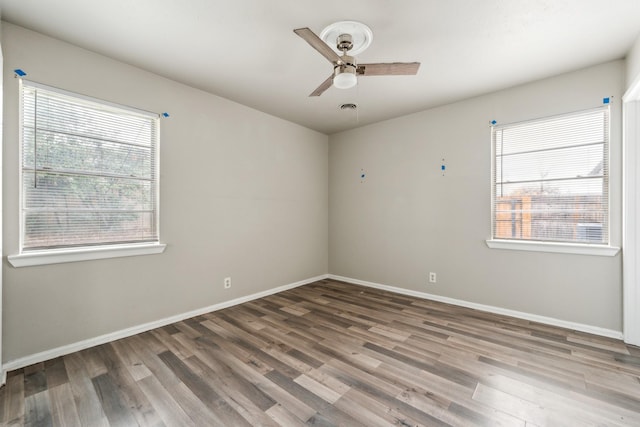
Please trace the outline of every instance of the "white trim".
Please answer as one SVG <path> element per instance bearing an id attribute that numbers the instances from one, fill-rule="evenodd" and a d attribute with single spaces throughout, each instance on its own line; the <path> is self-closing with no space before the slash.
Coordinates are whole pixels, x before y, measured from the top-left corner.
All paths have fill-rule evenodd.
<path id="1" fill-rule="evenodd" d="M 92 260 L 122 257 L 145 255 L 158 254 L 164 252 L 167 244 L 152 243 L 154 244 L 135 244 L 89 247 L 71 248 L 55 250 L 34 251 L 13 255 L 6 257 L 13 267 L 23 267 L 52 264 Z"/>
<path id="2" fill-rule="evenodd" d="M 616 256 L 621 248 L 612 246 L 568 243 L 529 241 L 503 240 L 498 239 L 489 239 L 485 242 L 490 249 L 502 249 L 527 251 L 573 254 L 603 256 Z"/>
<path id="3" fill-rule="evenodd" d="M 611 104 L 607 103 L 597 107 L 512 123 L 502 124 L 495 124 L 490 126 L 491 134 L 491 221 L 491 238 L 486 241 L 489 248 L 577 254 L 608 256 L 614 256 L 618 253 L 619 248 L 612 246 L 611 229 L 611 224 L 614 212 L 612 213 L 611 192 L 610 160 L 613 151 L 611 141 Z M 607 201 L 606 224 L 608 240 L 607 245 L 595 245 L 572 242 L 567 244 L 544 241 L 527 241 L 495 238 L 496 232 L 497 172 L 498 167 L 496 163 L 496 132 L 510 128 L 514 128 L 566 118 L 575 118 L 590 115 L 595 116 L 597 112 L 605 119 L 604 132 L 601 142 L 606 149 L 603 159 L 603 183 L 607 184 L 605 193 Z M 520 242 L 532 243 L 532 246 L 519 246 Z M 597 246 L 605 250 L 589 248 Z M 522 153 L 516 152 L 515 154 L 531 153 L 526 151 Z M 548 247 L 542 246 L 550 243 Z"/>
<path id="4" fill-rule="evenodd" d="M 386 285 L 345 277 L 329 274 L 327 278 L 364 286 L 419 298 L 431 300 L 491 313 L 508 316 L 540 323 L 592 334 L 617 339 L 622 339 L 622 332 L 584 324 L 523 312 L 461 300 L 412 290 Z"/>
<path id="5" fill-rule="evenodd" d="M 623 113 L 623 207 L 623 245 L 624 249 L 623 260 L 623 323 L 624 339 L 626 343 L 640 346 L 640 270 L 637 265 L 640 260 L 640 226 L 639 222 L 640 212 L 640 199 L 637 194 L 640 189 L 640 151 L 637 147 L 640 143 L 640 75 L 624 96 Z"/>
<path id="6" fill-rule="evenodd" d="M 2 153 L 4 150 L 3 113 L 3 104 L 0 100 L 0 259 L 2 259 L 3 254 L 3 242 L 2 229 L 4 224 L 2 206 L 3 192 L 2 188 L 3 176 L 3 158 Z M 1 262 L 0 269 L 0 387 L 6 383 L 6 371 L 2 364 L 2 324 L 3 298 L 2 300 L 3 286 L 3 281 L 2 277 L 5 264 Z M 0 99 L 3 99 L 4 88 L 2 79 L 0 77 Z M 3 65 L 3 55 L 1 43 L 0 44 L 0 69 Z"/>
<path id="7" fill-rule="evenodd" d="M 16 259 L 15 267 L 58 263 L 136 255 L 144 255 L 158 252 L 153 251 L 159 245 L 160 235 L 160 180 L 160 120 L 158 114 L 119 104 L 83 95 L 20 78 L 19 83 L 19 141 L 23 141 L 25 126 L 25 93 L 33 89 L 40 90 L 47 94 L 55 94 L 68 98 L 69 103 L 94 110 L 109 111 L 122 115 L 123 111 L 132 116 L 137 116 L 143 118 L 153 124 L 150 136 L 154 136 L 148 146 L 138 142 L 122 141 L 127 144 L 150 149 L 149 155 L 151 156 L 153 177 L 147 181 L 152 186 L 153 194 L 153 207 L 151 211 L 155 230 L 155 242 L 151 243 L 133 238 L 137 243 L 118 245 L 111 245 L 107 242 L 95 242 L 99 245 L 76 248 L 72 247 L 57 250 L 51 247 L 41 250 L 25 250 L 25 200 L 24 186 L 23 143 L 18 144 L 20 164 L 20 177 L 18 181 L 19 193 L 19 254 L 10 256 L 9 259 Z M 130 247 L 136 246 L 140 247 L 154 245 L 156 247 L 147 251 L 129 251 Z M 102 254 L 95 257 L 93 255 L 68 257 L 60 255 L 81 253 L 85 252 L 89 254 Z M 112 252 L 118 246 L 126 251 L 120 251 L 120 255 L 104 255 Z M 112 176 L 99 171 L 92 175 L 98 177 Z M 34 163 L 33 168 L 26 168 L 35 173 L 39 168 Z M 33 259 L 33 265 L 27 260 L 25 264 L 19 259 L 24 258 L 29 260 Z M 38 98 L 36 90 L 34 101 L 36 111 Z M 52 172 L 60 172 L 65 170 L 53 168 Z M 39 128 L 34 122 L 34 131 Z M 93 248 L 100 248 L 96 252 Z M 49 253 L 56 256 L 49 257 Z M 160 252 L 165 251 L 163 246 Z"/>
<path id="8" fill-rule="evenodd" d="M 71 353 L 134 335 L 207 313 L 219 310 L 265 297 L 274 294 L 318 281 L 326 279 L 329 275 L 321 275 L 286 285 L 231 300 L 194 310 L 121 330 L 99 336 L 30 355 L 6 362 L 3 367 L 5 372 L 10 371 L 65 355 Z"/>

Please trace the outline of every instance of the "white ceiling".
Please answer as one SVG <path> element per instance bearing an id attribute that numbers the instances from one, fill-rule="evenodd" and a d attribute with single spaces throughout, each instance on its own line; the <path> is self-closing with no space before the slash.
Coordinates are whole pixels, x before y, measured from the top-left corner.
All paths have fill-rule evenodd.
<path id="1" fill-rule="evenodd" d="M 249 0 L 0 0 L 2 19 L 74 44 L 328 134 L 611 60 L 624 58 L 640 31 L 640 0 Z M 332 71 L 332 65 L 293 32 L 293 28 L 308 27 L 319 34 L 326 25 L 341 20 L 356 20 L 367 24 L 373 30 L 373 44 L 358 57 L 359 62 L 422 62 L 417 76 L 389 76 L 361 77 L 356 88 L 345 90 L 331 88 L 320 97 L 307 97 Z M 357 112 L 339 110 L 339 104 L 354 102 L 359 107 Z"/>

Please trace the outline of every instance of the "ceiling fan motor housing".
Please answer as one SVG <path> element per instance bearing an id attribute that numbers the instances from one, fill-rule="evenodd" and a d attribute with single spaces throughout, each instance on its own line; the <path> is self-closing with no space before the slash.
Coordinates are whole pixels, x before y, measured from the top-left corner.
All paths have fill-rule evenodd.
<path id="1" fill-rule="evenodd" d="M 345 73 L 356 75 L 357 68 L 355 64 L 344 64 L 340 65 L 336 65 L 334 68 L 334 76 Z"/>

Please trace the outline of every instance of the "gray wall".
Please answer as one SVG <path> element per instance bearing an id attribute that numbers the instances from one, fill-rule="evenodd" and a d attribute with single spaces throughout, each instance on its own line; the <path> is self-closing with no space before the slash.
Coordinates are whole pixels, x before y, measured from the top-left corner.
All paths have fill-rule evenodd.
<path id="1" fill-rule="evenodd" d="M 18 252 L 18 147 L 17 84 L 12 69 L 23 68 L 31 80 L 152 111 L 172 114 L 161 122 L 161 240 L 168 244 L 165 254 L 15 269 L 4 260 L 3 361 L 7 361 L 324 274 L 332 274 L 621 331 L 621 259 L 602 257 L 491 250 L 483 243 L 490 233 L 490 119 L 505 123 L 598 106 L 603 96 L 613 96 L 611 174 L 613 244 L 620 244 L 621 167 L 620 99 L 625 79 L 625 62 L 617 61 L 350 131 L 329 137 L 215 96 L 4 22 L 1 35 L 4 54 L 4 255 Z M 427 285 L 428 271 L 438 272 L 438 284 Z M 222 290 L 222 278 L 233 277 L 233 288 Z M 443 157 L 448 168 L 444 177 L 439 170 Z M 638 61 L 631 61 L 626 70 L 636 70 Z M 629 59 L 638 57 L 638 42 Z"/>
<path id="2" fill-rule="evenodd" d="M 8 23 L 3 23 L 4 77 L 4 243 L 5 255 L 18 253 L 18 80 L 13 77 L 13 68 L 23 68 L 31 80 L 150 111 L 171 113 L 161 124 L 161 240 L 169 245 L 164 254 L 23 268 L 12 268 L 4 258 L 3 361 L 7 361 L 243 296 L 285 285 L 328 273 L 328 137 L 277 118 Z M 232 276 L 233 288 L 224 291 L 222 283 L 225 276 Z"/>
<path id="3" fill-rule="evenodd" d="M 625 62 L 617 61 L 333 135 L 329 139 L 329 206 L 329 270 L 331 274 L 443 296 L 617 331 L 621 331 L 621 256 L 609 257 L 513 251 L 489 249 L 484 242 L 490 235 L 490 120 L 507 123 L 600 106 L 603 97 L 612 96 L 611 171 L 612 243 L 619 246 L 621 237 L 621 95 L 623 91 Z M 436 285 L 426 283 L 430 271 L 438 273 Z M 444 157 L 447 169 L 444 177 L 439 168 Z M 361 180 L 361 169 L 367 174 Z"/>

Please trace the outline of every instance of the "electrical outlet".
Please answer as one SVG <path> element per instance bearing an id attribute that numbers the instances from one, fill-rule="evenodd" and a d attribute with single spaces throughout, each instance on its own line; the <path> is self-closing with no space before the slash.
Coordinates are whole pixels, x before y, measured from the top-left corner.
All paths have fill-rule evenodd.
<path id="1" fill-rule="evenodd" d="M 429 282 L 432 283 L 436 283 L 437 279 L 436 274 L 435 272 L 430 272 L 429 275 Z"/>
<path id="2" fill-rule="evenodd" d="M 224 279 L 224 288 L 227 289 L 231 287 L 231 277 L 228 277 Z"/>

